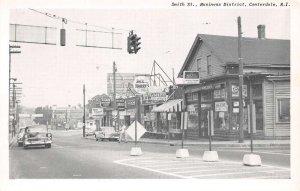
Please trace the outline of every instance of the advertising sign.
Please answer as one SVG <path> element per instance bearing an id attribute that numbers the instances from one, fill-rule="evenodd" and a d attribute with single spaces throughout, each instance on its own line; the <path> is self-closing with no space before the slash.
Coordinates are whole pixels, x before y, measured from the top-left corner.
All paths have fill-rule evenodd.
<path id="1" fill-rule="evenodd" d="M 166 92 L 160 92 L 152 93 L 148 92 L 148 93 L 142 95 L 142 104 L 153 104 L 162 103 L 166 101 L 167 99 L 167 97 Z"/>
<path id="2" fill-rule="evenodd" d="M 239 97 L 239 86 L 237 85 L 232 85 L 232 97 Z M 243 92 L 242 93 L 243 97 L 247 97 L 247 85 L 243 85 Z"/>
<path id="3" fill-rule="evenodd" d="M 221 112 L 228 111 L 228 106 L 226 102 L 224 101 L 220 102 L 215 102 L 215 111 L 217 112 Z"/>
<path id="4" fill-rule="evenodd" d="M 147 92 L 150 85 L 150 81 L 149 77 L 143 76 L 137 76 L 134 80 L 133 84 L 134 88 L 135 91 L 140 94 L 143 94 Z"/>
<path id="5" fill-rule="evenodd" d="M 197 71 L 184 71 L 183 74 L 183 84 L 198 84 L 200 83 L 200 79 L 199 72 Z"/>
<path id="6" fill-rule="evenodd" d="M 135 106 L 136 104 L 136 98 L 134 97 L 130 98 L 129 97 L 126 101 L 126 105 L 127 109 L 129 106 L 131 108 Z"/>
<path id="7" fill-rule="evenodd" d="M 103 108 L 92 108 L 92 116 L 95 116 L 93 117 L 98 116 L 104 115 L 104 113 Z"/>
<path id="8" fill-rule="evenodd" d="M 118 109 L 121 110 L 125 110 L 125 99 L 116 99 L 116 104 Z"/>

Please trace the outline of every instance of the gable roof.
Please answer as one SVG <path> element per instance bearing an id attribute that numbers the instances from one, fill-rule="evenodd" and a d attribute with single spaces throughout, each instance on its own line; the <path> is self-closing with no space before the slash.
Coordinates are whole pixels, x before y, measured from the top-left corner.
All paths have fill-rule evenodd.
<path id="1" fill-rule="evenodd" d="M 270 39 L 264 39 L 252 38 L 242 37 L 242 53 L 243 63 L 246 65 L 274 65 L 279 66 L 286 65 L 290 66 L 290 40 Z M 198 34 L 180 71 L 178 76 L 182 76 L 182 74 L 185 69 L 190 63 L 190 61 L 196 52 L 197 49 L 200 44 L 204 44 L 209 48 L 213 55 L 217 56 L 224 64 L 229 63 L 238 63 L 238 37 L 224 36 L 202 34 Z"/>

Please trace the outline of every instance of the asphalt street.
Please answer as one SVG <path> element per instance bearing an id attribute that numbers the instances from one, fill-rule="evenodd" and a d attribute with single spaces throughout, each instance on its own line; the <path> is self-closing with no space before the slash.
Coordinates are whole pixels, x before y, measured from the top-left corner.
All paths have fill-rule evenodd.
<path id="1" fill-rule="evenodd" d="M 259 167 L 251 167 L 242 165 L 242 159 L 244 154 L 249 153 L 249 149 L 241 148 L 217 148 L 220 160 L 220 162 L 202 162 L 202 156 L 205 149 L 201 148 L 196 145 L 185 147 L 189 149 L 190 157 L 185 159 L 175 158 L 176 149 L 180 147 L 161 144 L 137 143 L 143 152 L 143 156 L 130 156 L 130 149 L 135 146 L 132 142 L 127 143 L 109 142 L 96 142 L 93 137 L 83 138 L 80 131 L 54 131 L 52 148 L 36 147 L 27 149 L 19 148 L 15 142 L 10 148 L 9 155 L 10 167 L 10 179 L 152 179 L 197 178 L 267 178 L 283 178 L 285 179 L 290 177 L 290 155 L 289 148 L 264 148 L 256 149 L 255 152 L 261 156 L 263 165 Z"/>

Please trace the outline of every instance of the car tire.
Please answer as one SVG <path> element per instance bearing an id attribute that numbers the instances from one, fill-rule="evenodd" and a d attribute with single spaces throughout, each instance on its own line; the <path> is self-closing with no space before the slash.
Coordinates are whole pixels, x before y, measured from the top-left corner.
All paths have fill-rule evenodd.
<path id="1" fill-rule="evenodd" d="M 96 140 L 97 141 L 98 141 L 97 137 Z"/>
<path id="2" fill-rule="evenodd" d="M 45 147 L 47 148 L 51 148 L 51 144 L 46 144 Z"/>
<path id="3" fill-rule="evenodd" d="M 22 147 L 23 145 L 24 144 L 19 142 L 18 145 L 18 147 Z"/>
<path id="4" fill-rule="evenodd" d="M 27 149 L 29 147 L 27 146 L 23 146 L 24 149 Z"/>

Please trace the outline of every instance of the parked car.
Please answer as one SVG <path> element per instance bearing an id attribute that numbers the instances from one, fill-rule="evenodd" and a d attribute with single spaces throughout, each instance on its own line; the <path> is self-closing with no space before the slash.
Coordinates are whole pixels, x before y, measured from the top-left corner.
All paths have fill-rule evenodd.
<path id="1" fill-rule="evenodd" d="M 106 126 L 105 127 L 101 127 L 100 131 L 96 131 L 95 133 L 96 141 L 101 141 L 106 140 L 111 141 L 115 140 L 113 141 L 118 141 L 119 139 L 120 133 L 117 131 L 116 131 L 114 127 L 110 127 Z"/>
<path id="2" fill-rule="evenodd" d="M 23 138 L 23 147 L 26 148 L 30 146 L 38 146 L 43 145 L 47 148 L 51 148 L 52 140 L 52 134 L 48 132 L 47 126 L 45 125 L 32 125 L 34 126 L 29 126 L 25 128 L 25 132 Z"/>
<path id="3" fill-rule="evenodd" d="M 91 136 L 89 135 L 95 136 L 95 130 L 91 128 L 85 128 L 85 136 Z"/>
<path id="4" fill-rule="evenodd" d="M 19 130 L 17 137 L 17 142 L 19 147 L 23 146 L 23 138 L 25 131 L 25 127 L 20 127 Z"/>

